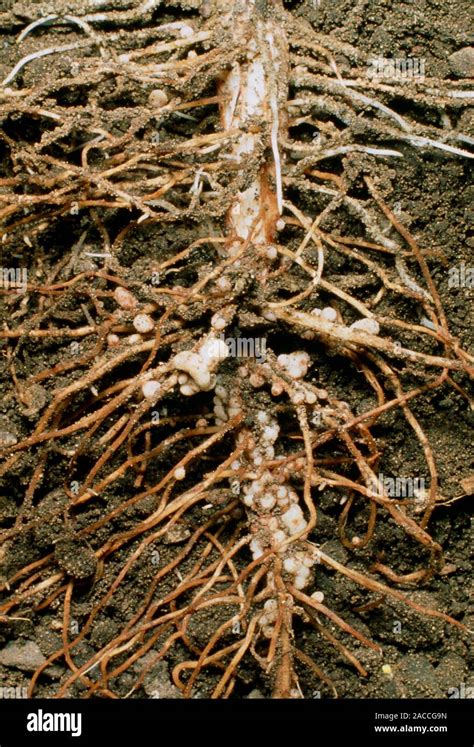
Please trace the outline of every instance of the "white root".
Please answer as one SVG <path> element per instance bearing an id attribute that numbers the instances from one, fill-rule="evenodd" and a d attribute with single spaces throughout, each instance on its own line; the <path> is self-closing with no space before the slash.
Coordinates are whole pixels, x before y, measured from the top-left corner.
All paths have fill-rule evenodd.
<path id="1" fill-rule="evenodd" d="M 70 51 L 97 43 L 93 40 L 85 40 L 83 41 L 69 44 L 58 47 L 52 47 L 35 52 L 28 55 L 21 59 L 14 67 L 7 76 L 0 84 L 2 86 L 7 86 L 16 76 L 25 65 L 36 59 L 53 54 L 60 54 L 64 52 Z"/>
<path id="2" fill-rule="evenodd" d="M 283 211 L 283 193 L 280 155 L 278 141 L 284 132 L 286 123 L 282 121 L 280 101 L 286 100 L 287 87 L 286 70 L 287 50 L 281 27 L 276 28 L 275 20 L 262 18 L 255 10 L 255 0 L 247 0 L 234 13 L 234 38 L 245 38 L 245 29 L 251 25 L 253 33 L 249 41 L 242 44 L 247 48 L 246 59 L 233 65 L 220 90 L 225 102 L 221 107 L 221 119 L 224 130 L 239 130 L 242 134 L 233 143 L 227 156 L 242 166 L 260 155 L 269 136 L 274 164 L 263 163 L 248 186 L 238 193 L 228 213 L 228 229 L 232 239 L 229 243 L 229 254 L 235 254 L 250 237 L 255 248 L 268 256 L 268 248 L 272 245 L 276 231 L 276 222 Z"/>

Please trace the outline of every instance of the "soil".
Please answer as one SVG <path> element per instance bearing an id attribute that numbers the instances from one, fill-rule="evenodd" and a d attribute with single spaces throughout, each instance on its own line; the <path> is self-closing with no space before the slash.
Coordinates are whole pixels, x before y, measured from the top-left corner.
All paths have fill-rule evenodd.
<path id="1" fill-rule="evenodd" d="M 149 516 L 159 504 L 156 495 L 140 501 L 90 535 L 78 534 L 135 494 L 136 473 L 126 474 L 103 495 L 79 508 L 71 520 L 65 483 L 72 491 L 102 453 L 96 442 L 71 464 L 70 449 L 81 440 L 76 433 L 46 452 L 33 448 L 3 476 L 0 489 L 0 526 L 4 531 L 13 528 L 34 470 L 44 454 L 44 475 L 34 496 L 24 532 L 3 544 L 1 576 L 7 581 L 24 567 L 52 553 L 52 567 L 74 581 L 71 633 L 77 632 L 142 538 L 133 538 L 99 568 L 94 551 Z M 335 685 L 339 698 L 452 698 L 457 688 L 474 686 L 470 638 L 445 621 L 420 615 L 402 604 L 366 591 L 340 574 L 317 567 L 317 585 L 331 609 L 382 648 L 381 654 L 352 639 L 343 639 L 369 673 L 364 678 L 310 624 L 295 621 L 295 641 Z M 397 147 L 404 158 L 376 160 L 363 152 L 344 160 L 344 176 L 354 197 L 364 196 L 364 174 L 375 179 L 380 193 L 422 248 L 440 296 L 450 331 L 465 350 L 473 350 L 472 287 L 449 287 L 450 268 L 474 265 L 472 229 L 473 217 L 470 160 L 383 141 L 379 147 Z M 395 584 L 419 604 L 448 613 L 474 630 L 472 603 L 472 528 L 465 480 L 473 474 L 472 411 L 460 392 L 446 385 L 418 396 L 411 405 L 435 454 L 442 504 L 435 509 L 429 525 L 430 535 L 443 546 L 444 562 L 439 572 L 418 587 Z M 424 58 L 427 78 L 456 79 L 450 56 L 469 45 L 470 5 L 466 0 L 425 1 L 394 3 L 382 0 L 286 2 L 286 7 L 318 31 L 355 47 L 367 56 Z M 84 369 L 71 371 L 33 384 L 21 401 L 10 366 L 14 349 L 16 378 L 22 382 L 77 355 L 95 357 L 91 338 L 24 338 L 1 340 L 0 436 L 5 446 L 29 437 L 52 398 L 53 389 L 75 382 Z M 213 216 L 199 213 L 176 223 L 140 224 L 124 236 L 115 256 L 129 288 L 134 288 L 144 305 L 157 299 L 152 277 L 158 264 L 223 224 L 225 207 L 213 206 Z M 47 228 L 35 236 L 31 247 L 21 239 L 0 250 L 0 267 L 26 266 L 35 283 L 45 283 L 61 259 L 70 262 L 71 275 L 100 268 L 102 260 L 70 251 L 87 229 L 86 248 L 91 254 L 104 252 L 104 237 L 97 215 L 83 211 L 52 220 Z M 203 511 L 197 507 L 187 512 L 185 525 L 143 554 L 98 616 L 85 639 L 74 649 L 74 663 L 78 667 L 120 632 L 142 602 L 157 569 L 177 557 L 192 530 L 203 524 Z M 318 494 L 318 524 L 311 539 L 336 559 L 368 574 L 376 559 L 403 575 L 424 566 L 429 554 L 382 513 L 369 546 L 357 552 L 342 545 L 338 531 L 341 493 L 329 487 Z M 9 687 L 27 686 L 36 666 L 62 646 L 63 594 L 44 606 L 25 600 L 0 629 L 0 685 Z M 360 413 L 376 404 L 371 388 L 349 360 L 318 342 L 305 342 L 272 323 L 262 324 L 250 307 L 241 311 L 241 330 L 265 336 L 276 355 L 306 346 L 313 359 L 309 380 Z M 0 27 L 0 78 L 4 78 L 20 58 L 41 48 L 83 40 L 81 29 L 50 26 L 26 37 L 19 52 L 14 37 L 40 14 L 67 12 L 70 4 L 61 0 L 22 3 L 3 0 L 3 13 L 17 12 L 17 23 Z M 391 410 L 372 429 L 382 455 L 378 470 L 384 474 L 429 477 L 421 445 L 399 410 Z M 108 683 L 116 694 L 125 698 L 147 662 L 152 664 L 141 686 L 129 697 L 182 697 L 170 676 L 174 666 L 191 656 L 180 641 L 156 664 L 149 653 Z M 87 91 L 57 89 L 64 105 L 80 105 L 82 95 L 105 101 L 116 135 L 147 108 L 147 93 L 123 81 L 116 91 L 92 80 Z M 103 282 L 89 294 L 83 285 L 65 295 L 48 317 L 53 327 L 88 325 L 99 304 L 114 309 Z M 75 52 L 41 58 L 23 68 L 21 87 L 59 80 L 75 61 Z M 369 298 L 374 285 L 350 259 L 334 253 L 327 258 L 325 278 L 341 287 L 358 273 L 358 298 Z M 270 681 L 251 656 L 243 659 L 232 697 L 270 697 Z M 187 633 L 201 649 L 213 631 L 235 613 L 233 606 L 220 605 L 194 614 Z M 2 328 L 34 325 L 38 307 L 27 295 L 7 298 L 0 308 Z M 169 280 L 175 288 L 190 287 L 215 261 L 214 248 L 204 244 Z M 34 144 L 51 122 L 13 113 L 2 119 L 8 138 Z M 60 657 L 38 679 L 34 697 L 53 697 L 71 670 Z M 414 299 L 385 297 L 377 313 L 398 318 L 420 324 L 422 313 Z M 163 3 L 153 22 L 200 19 L 200 1 Z M 154 485 L 190 446 L 180 442 L 159 454 L 146 478 Z M 160 416 L 171 420 L 162 428 L 164 438 L 189 414 L 189 401 L 171 393 Z M 296 664 L 304 697 L 333 697 L 334 690 L 303 665 Z M 325 226 L 341 236 L 364 236 L 361 224 L 342 207 Z M 230 441 L 222 440 L 188 473 L 181 487 L 191 486 L 216 458 L 230 454 Z M 106 211 L 103 225 L 112 241 L 139 212 L 116 209 Z M 400 114 L 430 123 L 437 115 L 425 105 L 399 100 L 391 104 Z M 328 203 L 324 196 L 295 189 L 292 198 L 302 211 L 314 215 Z M 451 127 L 474 137 L 473 109 L 452 107 Z M 141 355 L 108 374 L 102 388 L 136 375 L 144 359 Z M 364 535 L 368 519 L 364 503 L 357 503 L 346 528 L 347 536 Z M 203 670 L 193 697 L 208 697 L 219 680 L 220 671 L 208 668 Z M 94 392 L 85 391 L 72 403 L 69 423 L 79 419 L 90 407 Z M 210 414 L 213 393 L 201 393 L 192 401 L 193 413 Z M 194 122 L 176 118 L 169 126 L 184 140 L 193 133 Z M 297 293 L 306 288 L 304 274 L 288 276 L 288 292 Z M 245 523 L 245 515 L 237 510 L 223 538 Z M 198 555 L 192 551 L 179 567 L 181 576 L 192 569 Z M 189 325 L 204 325 L 191 306 L 183 312 Z M 200 132 L 211 132 L 217 121 L 212 107 Z M 297 237 L 289 226 L 280 240 L 297 248 Z M 88 688 L 77 680 L 67 695 L 81 697 Z M 403 376 L 406 389 L 421 384 L 415 372 Z M 90 3 L 74 2 L 74 15 L 90 12 Z M 159 587 L 162 596 L 174 587 L 171 576 Z M 381 217 L 385 236 L 395 238 L 395 230 Z M 252 288 L 252 278 L 243 278 L 242 299 Z M 265 396 L 255 389 L 253 406 L 258 409 Z M 2 142 L 5 157 L 1 177 L 12 174 Z M 222 370 L 230 384 L 235 373 L 230 365 Z M 235 563 L 240 570 L 251 557 L 245 555 Z M 94 682 L 100 673 L 96 667 L 87 675 Z M 466 377 L 452 376 L 465 389 Z M 100 156 L 91 153 L 91 162 L 96 168 Z M 213 511 L 221 499 L 217 489 Z M 230 632 L 223 643 L 236 639 Z M 124 50 L 117 37 L 117 53 Z"/>

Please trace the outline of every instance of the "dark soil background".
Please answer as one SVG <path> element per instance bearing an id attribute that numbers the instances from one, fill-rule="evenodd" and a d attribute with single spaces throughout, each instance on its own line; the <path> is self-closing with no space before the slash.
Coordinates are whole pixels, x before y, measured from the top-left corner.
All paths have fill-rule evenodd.
<path id="1" fill-rule="evenodd" d="M 467 637 L 442 621 L 421 617 L 401 605 L 386 601 L 365 611 L 356 611 L 374 599 L 343 577 L 318 569 L 320 587 L 334 610 L 383 647 L 383 658 L 351 641 L 355 653 L 370 673 L 364 680 L 308 626 L 296 627 L 300 645 L 334 681 L 340 697 L 424 698 L 449 697 L 455 688 L 474 686 L 472 651 Z M 382 194 L 425 251 L 452 331 L 466 350 L 472 350 L 473 335 L 472 288 L 448 288 L 448 270 L 462 262 L 474 266 L 473 207 L 474 190 L 469 180 L 470 165 L 464 159 L 401 148 L 405 158 L 375 161 L 363 155 L 352 157 L 345 171 L 357 190 L 362 174 L 375 174 Z M 296 15 L 307 20 L 317 29 L 374 56 L 424 58 L 427 77 L 454 78 L 460 74 L 453 54 L 469 45 L 472 5 L 465 0 L 387 2 L 383 0 L 308 0 L 286 4 Z M 440 478 L 440 491 L 448 504 L 435 510 L 429 532 L 444 547 L 446 564 L 441 574 L 410 594 L 420 603 L 447 612 L 473 628 L 471 500 L 460 483 L 474 473 L 472 438 L 473 415 L 464 399 L 452 389 L 444 388 L 417 398 L 413 407 L 433 447 Z M 20 610 L 18 620 L 0 627 L 0 686 L 26 686 L 33 670 L 61 645 L 62 606 L 54 604 L 43 611 Z M 25 565 L 43 556 L 55 543 L 57 563 L 78 578 L 91 560 L 84 549 L 76 547 L 60 521 L 50 521 L 7 546 L 2 555 L 3 577 L 8 578 Z M 119 263 L 128 268 L 130 282 L 142 278 L 144 269 L 207 232 L 205 227 L 191 222 L 176 226 L 139 227 L 126 238 Z M 0 251 L 0 266 L 24 265 L 41 282 L 84 230 L 84 218 L 73 216 L 40 235 L 33 248 L 24 245 Z M 74 657 L 78 666 L 120 631 L 134 607 L 134 598 L 153 575 L 153 565 L 144 561 L 122 586 Z M 383 474 L 426 475 L 426 468 L 419 444 L 399 413 L 387 416 L 374 432 L 384 446 Z M 420 548 L 392 523 L 379 520 L 373 542 L 357 556 L 357 567 L 368 569 L 376 556 L 403 574 L 420 566 Z M 317 346 L 313 380 L 361 413 L 372 396 L 362 377 L 355 377 L 353 367 Z M 1 340 L 0 431 L 22 439 L 31 432 L 49 395 L 47 387 L 38 387 L 30 407 L 18 408 L 5 352 L 8 341 Z M 17 373 L 23 379 L 71 356 L 70 340 L 24 340 Z M 24 461 L 3 479 L 0 489 L 0 527 L 11 528 L 35 462 Z M 340 562 L 350 556 L 337 537 L 338 497 L 329 489 L 321 493 L 317 541 Z M 179 697 L 168 673 L 183 653 L 178 648 L 148 674 L 143 687 L 131 697 Z M 39 514 L 65 499 L 60 490 L 66 462 L 59 453 L 48 460 L 48 476 L 36 506 Z M 86 3 L 57 0 L 22 3 L 0 0 L 0 12 L 27 5 L 29 18 L 71 6 L 77 15 Z M 235 690 L 234 697 L 269 697 L 268 683 L 256 665 L 247 662 L 243 667 L 246 683 Z M 25 68 L 25 86 L 44 75 L 55 77 L 70 60 L 52 55 Z M 14 41 L 19 29 L 0 31 L 0 78 L 4 77 L 20 57 Z M 35 696 L 53 696 L 67 668 L 55 662 L 40 679 Z M 30 310 L 27 302 L 1 303 L 0 322 L 28 325 Z M 194 618 L 192 632 L 197 641 L 207 642 L 210 630 L 227 618 L 225 608 L 210 620 L 204 612 Z M 98 503 L 77 517 L 79 528 L 120 502 L 130 486 L 124 481 L 123 493 L 108 497 L 107 506 Z M 331 690 L 301 669 L 301 686 L 306 697 L 330 697 Z M 63 324 L 85 322 L 81 304 L 85 299 L 72 297 L 61 311 Z M 84 586 L 75 614 L 87 614 L 103 591 L 100 582 L 97 589 Z M 464 109 L 451 124 L 466 135 L 474 136 L 474 110 Z M 199 13 L 199 1 L 175 3 L 170 18 L 193 17 Z M 354 235 L 355 223 L 343 210 L 333 221 L 340 235 Z M 125 671 L 114 686 L 125 697 L 144 661 L 140 661 L 134 674 Z M 123 530 L 144 516 L 149 508 L 141 504 L 113 528 Z M 34 138 L 36 133 L 22 132 L 22 118 L 10 118 L 3 126 L 16 137 Z M 336 282 L 347 270 L 334 256 L 327 265 L 326 276 Z M 64 29 L 47 29 L 41 46 L 63 42 Z M 414 322 L 418 321 L 413 304 L 400 302 L 400 315 Z M 102 238 L 93 232 L 87 238 L 88 250 L 101 252 Z M 199 694 L 206 696 L 214 683 L 213 674 L 203 676 Z M 100 266 L 93 260 L 77 258 L 74 271 Z M 429 122 L 431 114 L 425 107 L 405 113 Z M 22 56 L 39 47 L 35 34 L 22 47 Z M 138 111 L 144 102 L 117 98 L 117 106 L 133 106 Z M 120 566 L 108 562 L 103 583 L 114 576 Z M 363 512 L 352 519 L 351 532 L 365 525 Z M 179 276 L 181 284 L 190 283 L 195 266 Z M 171 543 L 161 548 L 166 560 L 179 546 Z M 178 398 L 168 406 L 173 415 L 182 415 Z M 289 341 L 271 340 L 277 354 Z M 302 210 L 312 197 L 298 196 Z M 111 527 L 103 531 L 99 541 L 105 542 Z M 71 694 L 80 696 L 81 686 L 77 683 Z M 76 38 L 73 29 L 67 29 L 68 40 Z M 12 312 L 21 312 L 12 323 Z"/>

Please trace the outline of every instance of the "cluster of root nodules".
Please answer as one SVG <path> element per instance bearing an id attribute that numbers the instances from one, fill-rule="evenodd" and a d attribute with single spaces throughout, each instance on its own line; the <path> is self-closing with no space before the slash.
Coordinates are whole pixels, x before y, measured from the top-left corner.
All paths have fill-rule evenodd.
<path id="1" fill-rule="evenodd" d="M 317 582 L 341 573 L 364 592 L 368 604 L 405 605 L 463 628 L 462 622 L 412 601 L 408 587 L 425 582 L 443 567 L 442 550 L 429 534 L 429 518 L 440 502 L 435 452 L 411 406 L 431 390 L 452 387 L 463 401 L 473 361 L 452 336 L 423 251 L 399 221 L 373 178 L 361 176 L 353 190 L 354 163 L 363 175 L 412 148 L 432 148 L 443 158 L 470 158 L 461 134 L 444 129 L 441 112 L 458 112 L 466 103 L 457 84 L 430 80 L 428 88 L 364 79 L 365 62 L 356 51 L 317 34 L 281 10 L 289 46 L 288 138 L 280 139 L 278 164 L 269 132 L 262 131 L 262 148 L 242 165 L 234 158 L 240 132 L 221 129 L 219 83 L 246 50 L 233 41 L 231 24 L 208 2 L 193 16 L 150 2 L 120 8 L 83 1 L 76 15 L 35 16 L 28 2 L 0 15 L 3 32 L 18 39 L 3 56 L 0 95 L 2 168 L 0 190 L 4 391 L 0 429 L 3 485 L 12 502 L 3 516 L 1 621 L 13 635 L 46 620 L 56 632 L 59 647 L 31 676 L 30 694 L 50 692 L 49 666 L 63 667 L 54 689 L 59 696 L 143 697 L 149 671 L 164 659 L 177 696 L 244 696 L 257 683 L 266 694 L 301 698 L 309 685 L 336 693 L 314 654 L 304 651 L 305 628 L 334 645 L 334 654 L 367 676 L 363 651 L 381 649 L 334 609 Z M 230 253 L 226 217 L 235 196 L 251 182 L 267 158 L 282 189 L 282 208 L 273 245 L 256 250 L 250 239 Z M 409 497 L 390 496 L 383 482 L 383 445 L 376 439 L 387 421 L 404 423 L 425 462 L 425 486 Z M 376 559 L 377 522 L 391 522 L 407 545 L 418 545 L 419 566 L 404 572 Z M 332 496 L 336 537 L 350 554 L 346 566 L 324 550 L 318 530 L 318 502 L 324 494 Z M 395 98 L 427 103 L 441 124 L 421 125 L 389 108 Z M 349 377 L 346 396 L 318 378 L 321 364 Z M 348 399 L 358 388 L 365 392 L 365 407 L 355 412 Z M 358 659 L 351 651 L 351 638 L 363 645 Z M 339 51 L 352 64 L 349 70 L 337 64 Z"/>

